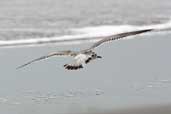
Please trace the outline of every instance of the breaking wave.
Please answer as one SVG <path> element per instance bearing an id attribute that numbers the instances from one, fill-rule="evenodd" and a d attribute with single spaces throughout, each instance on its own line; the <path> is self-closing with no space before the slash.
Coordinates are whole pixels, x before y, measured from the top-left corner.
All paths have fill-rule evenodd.
<path id="1" fill-rule="evenodd" d="M 140 26 L 128 25 L 113 25 L 109 26 L 105 25 L 101 26 L 97 26 L 78 28 L 71 29 L 69 30 L 75 34 L 73 35 L 66 35 L 57 37 L 53 37 L 35 38 L 26 39 L 14 40 L 0 40 L 0 47 L 6 47 L 23 46 L 36 46 L 52 44 L 60 44 L 64 45 L 65 44 L 70 45 L 83 43 L 88 42 L 93 42 L 99 40 L 100 38 L 114 34 L 131 31 L 144 29 L 148 29 L 152 28 L 155 29 L 160 32 L 169 31 L 171 30 L 171 20 L 166 23 L 161 24 L 149 25 Z"/>

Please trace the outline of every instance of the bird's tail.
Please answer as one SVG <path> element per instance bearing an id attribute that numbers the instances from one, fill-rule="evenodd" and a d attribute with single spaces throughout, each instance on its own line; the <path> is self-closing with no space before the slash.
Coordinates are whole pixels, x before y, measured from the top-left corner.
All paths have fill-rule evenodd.
<path id="1" fill-rule="evenodd" d="M 64 67 L 65 69 L 70 70 L 77 70 L 83 68 L 83 65 L 81 64 L 65 64 Z"/>

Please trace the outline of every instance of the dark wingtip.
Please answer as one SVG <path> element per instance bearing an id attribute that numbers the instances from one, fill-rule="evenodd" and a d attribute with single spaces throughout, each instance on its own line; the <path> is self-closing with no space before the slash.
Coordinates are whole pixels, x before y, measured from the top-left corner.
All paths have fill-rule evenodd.
<path id="1" fill-rule="evenodd" d="M 155 30 L 156 29 L 154 29 L 150 28 L 152 29 L 140 30 L 142 32 L 147 32 Z"/>

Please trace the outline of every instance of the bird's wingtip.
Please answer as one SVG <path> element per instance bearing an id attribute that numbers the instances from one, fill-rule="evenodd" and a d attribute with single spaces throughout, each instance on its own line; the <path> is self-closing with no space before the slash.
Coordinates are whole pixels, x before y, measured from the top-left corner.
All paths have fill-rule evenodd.
<path id="1" fill-rule="evenodd" d="M 26 66 L 27 65 L 29 64 L 23 64 L 25 65 L 21 65 L 17 67 L 16 66 L 16 70 L 20 69 Z"/>
<path id="2" fill-rule="evenodd" d="M 23 66 L 19 66 L 14 69 L 18 70 L 21 69 Z"/>

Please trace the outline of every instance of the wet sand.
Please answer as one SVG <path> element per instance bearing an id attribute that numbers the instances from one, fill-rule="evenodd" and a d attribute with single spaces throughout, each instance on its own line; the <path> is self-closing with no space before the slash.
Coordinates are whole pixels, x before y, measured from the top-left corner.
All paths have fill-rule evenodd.
<path id="1" fill-rule="evenodd" d="M 109 43 L 109 45 L 103 45 L 99 48 L 96 49 L 97 53 L 103 57 L 103 59 L 92 62 L 83 69 L 79 71 L 66 71 L 63 67 L 64 64 L 69 62 L 73 59 L 57 58 L 54 57 L 48 60 L 41 61 L 19 70 L 14 69 L 18 66 L 28 61 L 53 51 L 68 49 L 77 49 L 76 45 L 72 46 L 46 46 L 42 47 L 4 48 L 0 48 L 0 67 L 1 71 L 0 80 L 0 113 L 5 114 L 48 114 L 66 114 L 79 113 L 77 114 L 86 113 L 105 113 L 113 114 L 117 113 L 128 114 L 146 113 L 152 114 L 171 113 L 170 107 L 171 101 L 171 62 L 170 60 L 171 56 L 170 52 L 171 46 L 170 32 L 164 34 L 142 35 L 140 39 L 125 40 Z M 77 45 L 81 48 L 89 46 L 87 45 Z"/>
<path id="2" fill-rule="evenodd" d="M 82 113 L 85 114 L 170 114 L 171 112 L 171 105 L 153 105 L 151 106 L 134 107 L 125 109 L 121 109 L 112 111 L 106 111 L 98 112 L 100 111 L 94 112 L 96 111 L 92 112 L 94 111 L 87 113 Z"/>

